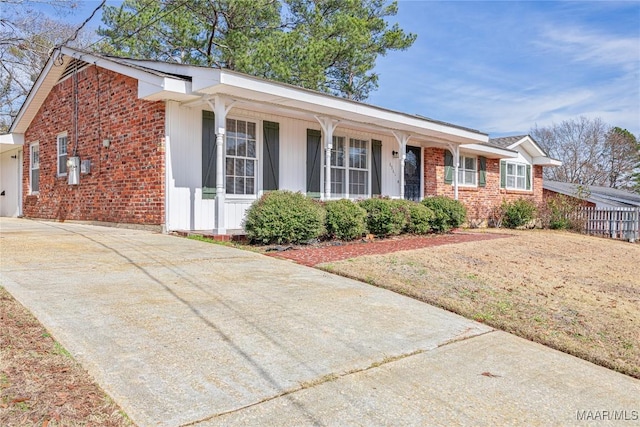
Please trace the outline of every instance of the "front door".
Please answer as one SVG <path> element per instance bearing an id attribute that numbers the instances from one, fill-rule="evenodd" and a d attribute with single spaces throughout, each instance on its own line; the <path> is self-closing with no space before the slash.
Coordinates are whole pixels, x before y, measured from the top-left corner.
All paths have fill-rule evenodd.
<path id="1" fill-rule="evenodd" d="M 420 201 L 421 175 L 421 147 L 407 146 L 406 151 L 406 156 L 404 172 L 404 195 L 405 199 L 409 200 Z"/>

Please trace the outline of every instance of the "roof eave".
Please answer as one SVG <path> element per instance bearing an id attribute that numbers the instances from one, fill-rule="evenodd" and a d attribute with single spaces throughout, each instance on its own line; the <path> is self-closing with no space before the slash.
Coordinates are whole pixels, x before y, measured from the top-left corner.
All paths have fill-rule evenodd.
<path id="1" fill-rule="evenodd" d="M 460 146 L 461 150 L 468 153 L 480 155 L 485 157 L 494 159 L 509 158 L 518 158 L 518 152 L 513 150 L 500 148 L 498 147 L 481 144 L 464 144 Z"/>

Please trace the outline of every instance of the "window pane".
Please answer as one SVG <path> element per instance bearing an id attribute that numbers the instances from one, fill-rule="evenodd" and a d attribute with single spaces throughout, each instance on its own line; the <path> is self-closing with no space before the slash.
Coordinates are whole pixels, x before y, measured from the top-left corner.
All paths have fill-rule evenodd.
<path id="1" fill-rule="evenodd" d="M 226 180 L 226 193 L 229 194 L 235 194 L 234 178 L 232 177 L 227 177 Z"/>
<path id="2" fill-rule="evenodd" d="M 255 140 L 256 138 L 256 124 L 251 122 L 247 122 L 247 138 Z"/>
<path id="3" fill-rule="evenodd" d="M 246 156 L 251 158 L 255 158 L 256 156 L 256 141 L 254 140 L 250 140 L 248 141 L 247 142 L 247 151 Z"/>
<path id="4" fill-rule="evenodd" d="M 515 177 L 511 176 L 508 176 L 507 179 L 507 187 L 512 188 L 516 187 L 515 186 Z"/>
<path id="5" fill-rule="evenodd" d="M 238 120 L 237 122 L 236 120 L 236 130 L 238 139 L 245 139 L 247 138 L 246 133 L 246 122 Z"/>
<path id="6" fill-rule="evenodd" d="M 235 162 L 235 175 L 238 176 L 244 176 L 245 174 L 245 161 L 242 159 L 236 159 Z"/>
<path id="7" fill-rule="evenodd" d="M 465 171 L 465 184 L 475 184 L 475 171 Z"/>
<path id="8" fill-rule="evenodd" d="M 344 186 L 345 177 L 345 173 L 344 169 L 340 169 L 332 168 L 331 171 L 331 191 L 333 196 L 343 195 L 345 187 Z"/>
<path id="9" fill-rule="evenodd" d="M 31 158 L 31 162 L 32 168 L 39 168 L 39 146 L 33 146 L 32 149 Z"/>
<path id="10" fill-rule="evenodd" d="M 246 190 L 245 194 L 252 194 L 255 192 L 254 185 L 254 179 L 252 178 L 246 178 L 245 182 L 246 186 Z"/>
<path id="11" fill-rule="evenodd" d="M 517 180 L 517 188 L 520 189 L 525 189 L 525 178 L 523 177 L 518 177 Z"/>
<path id="12" fill-rule="evenodd" d="M 251 160 L 247 160 L 245 164 L 246 166 L 245 175 L 248 177 L 253 177 L 255 174 L 254 170 L 255 162 L 256 161 Z"/>
<path id="13" fill-rule="evenodd" d="M 236 177 L 235 180 L 235 194 L 246 194 L 245 191 L 245 179 L 241 177 Z"/>
<path id="14" fill-rule="evenodd" d="M 226 175 L 234 175 L 234 159 L 232 158 L 227 158 L 226 161 Z"/>
<path id="15" fill-rule="evenodd" d="M 523 165 L 517 165 L 517 175 L 522 176 L 526 175 L 525 174 L 525 166 Z"/>
<path id="16" fill-rule="evenodd" d="M 59 154 L 62 155 L 67 154 L 67 137 L 60 137 L 58 141 L 59 141 Z"/>
<path id="17" fill-rule="evenodd" d="M 356 170 L 352 170 L 349 174 L 349 195 L 368 195 L 368 174 L 366 171 Z"/>
<path id="18" fill-rule="evenodd" d="M 230 137 L 235 138 L 236 136 L 236 124 L 235 120 L 229 119 L 227 119 L 226 124 L 226 133 L 227 137 Z"/>
<path id="19" fill-rule="evenodd" d="M 458 171 L 458 181 L 459 183 L 463 183 L 464 177 L 464 171 L 460 169 Z"/>
<path id="20" fill-rule="evenodd" d="M 65 154 L 64 156 L 60 156 L 58 162 L 59 162 L 58 167 L 59 172 L 60 174 L 64 174 L 67 173 L 67 155 Z"/>
<path id="21" fill-rule="evenodd" d="M 232 156 L 236 155 L 236 147 L 237 143 L 235 138 L 233 137 L 229 137 L 228 135 L 226 143 L 227 142 L 226 154 L 228 155 L 232 155 Z"/>
<path id="22" fill-rule="evenodd" d="M 515 165 L 510 163 L 508 163 L 507 166 L 507 174 L 512 175 L 516 174 L 515 173 Z"/>
<path id="23" fill-rule="evenodd" d="M 470 170 L 474 170 L 475 172 L 475 158 L 471 158 L 467 157 L 465 159 L 465 169 Z"/>
<path id="24" fill-rule="evenodd" d="M 243 157 L 246 156 L 246 140 L 238 140 L 236 148 L 237 150 L 237 154 L 235 155 Z"/>
<path id="25" fill-rule="evenodd" d="M 35 192 L 39 191 L 39 169 L 34 169 L 33 171 L 32 169 L 31 180 L 31 190 Z"/>

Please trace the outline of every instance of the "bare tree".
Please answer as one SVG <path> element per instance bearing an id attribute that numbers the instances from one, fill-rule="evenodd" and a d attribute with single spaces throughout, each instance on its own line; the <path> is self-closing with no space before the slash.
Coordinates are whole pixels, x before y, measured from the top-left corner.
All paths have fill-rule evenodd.
<path id="1" fill-rule="evenodd" d="M 51 6 L 61 18 L 75 10 L 77 2 L 66 0 L 31 1 L 23 0 L 0 0 L 0 7 L 3 11 L 0 15 L 0 133 L 6 132 L 11 122 L 16 115 L 21 105 L 44 65 L 48 59 L 52 48 L 61 43 L 68 41 L 76 35 L 76 26 L 62 21 L 49 18 L 39 9 L 34 6 Z M 89 36 L 83 34 L 72 43 L 80 46 L 88 43 Z"/>
<path id="2" fill-rule="evenodd" d="M 544 127 L 536 126 L 530 130 L 531 135 L 551 157 L 559 159 L 563 162 L 562 167 L 552 168 L 545 168 L 545 178 L 558 181 L 587 185 L 608 186 L 614 188 L 634 189 L 640 176 L 640 146 L 634 135 L 624 129 L 607 125 L 599 118 L 591 119 L 580 117 Z"/>

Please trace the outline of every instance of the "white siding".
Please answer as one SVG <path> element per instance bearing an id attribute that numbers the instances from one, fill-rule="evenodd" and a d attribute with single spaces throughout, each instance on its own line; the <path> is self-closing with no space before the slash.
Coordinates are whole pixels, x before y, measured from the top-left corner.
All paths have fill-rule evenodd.
<path id="1" fill-rule="evenodd" d="M 201 163 L 202 114 L 201 107 L 188 108 L 182 107 L 176 102 L 167 102 L 166 135 L 167 181 L 166 185 L 167 199 L 166 212 L 167 230 L 209 230 L 215 228 L 215 199 L 203 200 L 201 188 L 202 180 Z M 265 120 L 279 123 L 280 156 L 279 161 L 279 189 L 306 192 L 306 149 L 307 129 L 321 129 L 316 121 L 288 117 L 243 109 L 232 108 L 227 117 L 256 121 L 258 128 L 258 171 L 257 188 L 262 189 L 262 122 Z M 335 134 L 368 140 L 377 139 L 382 141 L 382 194 L 398 198 L 400 192 L 400 159 L 392 158 L 392 151 L 398 151 L 398 145 L 394 137 L 382 134 L 366 132 L 338 125 Z M 236 197 L 227 194 L 225 206 L 225 227 L 230 230 L 240 228 L 247 209 L 257 197 Z M 371 166 L 371 155 L 369 161 Z"/>

